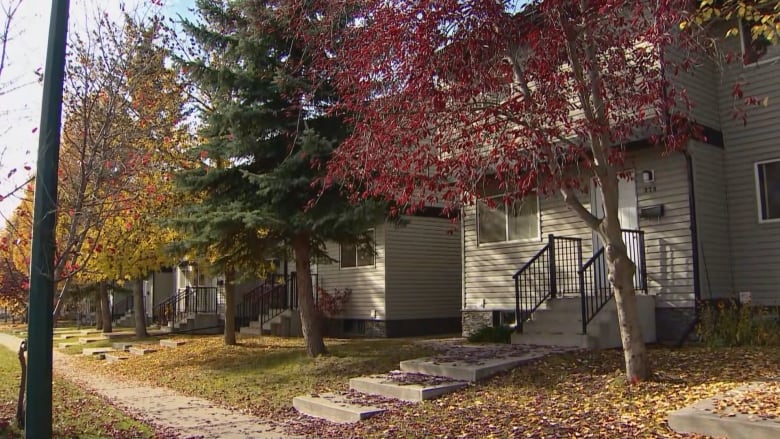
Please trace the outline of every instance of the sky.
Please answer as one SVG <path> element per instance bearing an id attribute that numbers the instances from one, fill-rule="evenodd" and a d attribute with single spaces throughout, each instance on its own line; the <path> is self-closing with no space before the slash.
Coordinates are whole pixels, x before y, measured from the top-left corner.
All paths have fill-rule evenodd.
<path id="1" fill-rule="evenodd" d="M 49 22 L 52 0 L 23 0 L 11 25 L 12 40 L 8 44 L 7 61 L 0 80 L 0 173 L 0 195 L 4 196 L 12 189 L 29 178 L 30 172 L 24 170 L 25 165 L 34 170 L 38 144 L 38 127 L 41 115 L 42 86 L 35 71 L 44 67 Z M 121 17 L 121 6 L 124 2 L 126 10 L 133 10 L 137 7 L 150 13 L 160 13 L 168 17 L 187 16 L 190 8 L 194 7 L 194 0 L 163 0 L 160 7 L 148 0 L 71 0 L 70 9 L 69 32 L 88 29 L 95 11 L 102 10 L 115 20 Z M 8 197 L 0 202 L 0 229 L 19 201 L 18 197 Z M 17 169 L 16 173 L 8 178 L 11 169 Z M 10 0 L 0 0 L 0 4 L 8 4 Z"/>

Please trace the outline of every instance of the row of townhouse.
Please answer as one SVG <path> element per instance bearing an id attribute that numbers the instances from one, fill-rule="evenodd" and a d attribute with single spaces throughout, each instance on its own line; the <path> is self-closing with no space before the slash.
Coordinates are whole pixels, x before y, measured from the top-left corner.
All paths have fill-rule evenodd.
<path id="1" fill-rule="evenodd" d="M 668 154 L 639 140 L 627 150 L 626 171 L 634 177 L 620 182 L 620 213 L 627 244 L 637 267 L 636 286 L 644 294 L 640 303 L 646 340 L 677 341 L 692 329 L 698 301 L 719 298 L 737 298 L 768 306 L 780 306 L 780 48 L 771 46 L 759 61 L 721 65 L 703 61 L 694 72 L 676 78 L 696 103 L 692 115 L 707 135 L 703 141 L 691 140 L 684 151 Z M 528 305 L 525 296 L 544 298 L 554 288 L 557 299 L 572 299 L 570 306 L 535 338 L 516 338 L 516 342 L 569 342 L 552 336 L 566 330 L 592 331 L 581 322 L 606 314 L 598 325 L 618 327 L 609 305 L 587 306 L 589 314 L 582 313 L 582 305 L 610 285 L 605 279 L 598 239 L 557 196 L 546 198 L 527 197 L 516 208 L 491 208 L 482 203 L 463 209 L 455 222 L 430 209 L 410 218 L 404 227 L 382 222 L 373 229 L 374 249 L 366 253 L 352 245 L 327 243 L 328 254 L 336 262 L 316 264 L 316 284 L 325 291 L 349 289 L 352 295 L 332 328 L 333 335 L 398 336 L 461 332 L 466 335 L 485 325 L 517 324 L 518 314 L 524 320 L 539 303 Z M 148 300 L 149 315 L 174 291 L 181 291 L 187 285 L 220 289 L 222 280 L 201 275 L 192 266 L 184 265 L 169 273 L 157 273 L 147 282 L 150 290 L 166 291 Z M 735 101 L 731 89 L 738 80 L 745 94 L 761 97 L 766 104 L 749 109 L 747 123 L 733 117 Z M 259 288 L 260 282 L 239 287 L 237 302 Z M 599 213 L 597 190 L 584 197 L 588 208 Z M 577 345 L 610 346 L 617 342 L 611 338 L 595 345 L 578 340 Z M 284 306 L 295 307 L 289 288 Z M 575 325 L 561 321 L 573 317 Z M 738 38 L 727 44 L 739 45 Z"/>

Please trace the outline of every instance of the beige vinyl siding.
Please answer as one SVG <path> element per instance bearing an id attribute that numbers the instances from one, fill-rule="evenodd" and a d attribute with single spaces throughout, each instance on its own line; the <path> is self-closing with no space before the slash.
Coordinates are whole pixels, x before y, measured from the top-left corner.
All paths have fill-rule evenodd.
<path id="1" fill-rule="evenodd" d="M 649 293 L 657 296 L 656 303 L 657 307 L 694 307 L 694 285 L 692 243 L 690 231 L 689 190 L 686 161 L 683 154 L 675 153 L 663 157 L 661 148 L 654 148 L 642 152 L 634 158 L 639 178 L 637 182 L 637 196 L 639 209 L 660 204 L 664 205 L 664 216 L 657 219 L 639 219 L 640 229 L 645 232 L 646 260 Z M 654 170 L 655 182 L 646 184 L 641 179 L 641 170 Z"/>
<path id="2" fill-rule="evenodd" d="M 780 47 L 770 47 L 770 52 L 758 65 L 744 66 L 737 64 L 728 66 L 725 77 L 721 83 L 719 92 L 722 114 L 724 141 L 726 146 L 725 159 L 725 173 L 728 192 L 728 209 L 730 217 L 731 253 L 735 292 L 750 291 L 755 303 L 780 305 L 780 222 L 759 222 L 755 170 L 755 162 L 780 159 L 780 79 Z M 732 88 L 736 80 L 742 80 L 744 96 L 755 96 L 762 100 L 766 97 L 768 106 L 751 107 L 748 112 L 746 126 L 742 120 L 735 120 L 729 112 L 733 105 Z"/>
<path id="3" fill-rule="evenodd" d="M 591 255 L 591 232 L 576 215 L 566 207 L 561 197 L 556 196 L 548 198 L 539 198 L 541 222 L 541 238 L 519 241 L 483 244 L 478 244 L 476 216 L 476 209 L 472 207 L 464 208 L 464 299 L 463 308 L 469 310 L 496 309 L 515 309 L 515 293 L 512 275 L 547 243 L 547 234 L 553 233 L 557 236 L 579 237 L 583 239 L 583 255 Z M 586 194 L 581 200 L 589 205 Z"/>
<path id="4" fill-rule="evenodd" d="M 387 318 L 392 320 L 429 318 L 458 317 L 460 313 L 461 281 L 461 252 L 460 231 L 457 223 L 444 218 L 408 217 L 408 223 L 404 226 L 386 225 L 386 284 Z"/>
<path id="5" fill-rule="evenodd" d="M 681 72 L 675 76 L 672 72 L 667 72 L 667 77 L 672 85 L 679 93 L 684 89 L 694 105 L 690 114 L 697 123 L 716 129 L 720 127 L 720 121 L 719 104 L 717 94 L 712 92 L 719 82 L 719 72 L 714 62 L 707 57 L 702 56 L 695 64 L 694 68 L 686 72 Z M 669 62 L 674 63 L 679 62 L 680 58 L 679 51 L 667 47 L 664 55 Z"/>
<path id="6" fill-rule="evenodd" d="M 327 254 L 336 262 L 326 263 L 319 261 L 317 268 L 319 285 L 331 294 L 334 289 L 351 289 L 352 293 L 343 313 L 337 317 L 359 319 L 374 319 L 373 313 L 376 312 L 376 320 L 386 320 L 385 297 L 385 225 L 380 224 L 375 227 L 375 265 L 349 268 L 341 268 L 339 261 L 339 244 L 334 242 L 326 242 Z"/>
<path id="7" fill-rule="evenodd" d="M 730 257 L 731 250 L 728 224 L 729 216 L 728 206 L 724 202 L 726 195 L 726 182 L 724 178 L 724 149 L 692 141 L 691 151 L 693 159 L 697 227 L 700 289 L 702 299 L 729 297 L 733 291 L 733 282 Z"/>
<path id="8" fill-rule="evenodd" d="M 657 305 L 663 307 L 692 307 L 694 303 L 688 188 L 686 163 L 683 154 L 673 154 L 662 158 L 662 149 L 656 148 L 632 154 L 626 159 L 627 168 L 634 170 L 639 179 L 636 183 L 638 209 L 658 204 L 664 204 L 666 214 L 660 219 L 639 219 L 640 229 L 645 230 L 646 262 L 650 294 L 658 295 Z M 568 209 L 559 195 L 540 199 L 541 225 L 541 239 L 478 245 L 476 215 L 474 207 L 464 209 L 464 301 L 462 305 L 465 310 L 483 310 L 514 309 L 515 303 L 512 275 L 546 244 L 548 234 L 582 239 L 584 262 L 592 256 L 592 233 L 577 215 Z M 654 170 L 656 182 L 648 184 L 641 182 L 641 170 Z M 586 194 L 579 198 L 589 208 L 590 195 Z"/>

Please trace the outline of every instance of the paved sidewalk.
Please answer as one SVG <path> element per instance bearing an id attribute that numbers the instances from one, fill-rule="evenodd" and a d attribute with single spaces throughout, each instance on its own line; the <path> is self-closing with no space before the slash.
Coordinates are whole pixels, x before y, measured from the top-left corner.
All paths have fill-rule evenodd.
<path id="1" fill-rule="evenodd" d="M 289 437 L 269 422 L 253 416 L 242 414 L 219 407 L 204 399 L 185 396 L 175 391 L 166 388 L 152 387 L 130 381 L 110 379 L 97 373 L 87 374 L 77 369 L 69 357 L 55 350 L 53 354 L 54 371 L 59 375 L 106 398 L 115 406 L 125 412 L 156 426 L 176 432 L 183 438 L 267 439 Z M 0 333 L 0 344 L 17 353 L 21 339 L 8 334 Z"/>

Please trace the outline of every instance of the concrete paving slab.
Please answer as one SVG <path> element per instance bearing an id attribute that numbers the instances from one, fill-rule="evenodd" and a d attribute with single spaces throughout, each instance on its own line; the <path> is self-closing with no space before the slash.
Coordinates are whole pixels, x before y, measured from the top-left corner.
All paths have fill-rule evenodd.
<path id="1" fill-rule="evenodd" d="M 107 347 L 101 347 L 97 348 L 84 348 L 82 351 L 82 355 L 87 356 L 102 354 L 104 354 L 108 352 L 113 352 L 114 350 L 113 348 Z"/>
<path id="2" fill-rule="evenodd" d="M 667 418 L 670 428 L 676 432 L 698 434 L 716 437 L 725 437 L 731 439 L 775 439 L 780 438 L 780 419 L 763 419 L 734 411 L 720 412 L 714 409 L 717 400 L 731 393 L 748 390 L 752 386 L 761 386 L 758 384 L 749 386 L 744 386 L 727 393 L 699 401 L 691 406 L 669 413 Z"/>
<path id="3" fill-rule="evenodd" d="M 503 371 L 509 370 L 529 361 L 542 357 L 546 353 L 536 352 L 532 352 L 515 357 L 491 358 L 485 358 L 475 362 L 447 361 L 439 361 L 435 358 L 424 358 L 401 361 L 400 366 L 401 371 L 447 377 L 456 380 L 473 382 L 488 378 Z"/>
<path id="4" fill-rule="evenodd" d="M 386 375 L 375 375 L 371 376 L 351 378 L 349 382 L 350 389 L 364 393 L 384 396 L 410 402 L 420 402 L 424 400 L 433 399 L 446 394 L 451 393 L 467 386 L 469 384 L 465 381 L 452 381 L 434 384 L 416 383 L 407 383 L 396 381 Z"/>
<path id="5" fill-rule="evenodd" d="M 342 395 L 331 393 L 324 393 L 316 396 L 308 395 L 295 397 L 293 400 L 293 407 L 300 412 L 309 416 L 316 417 L 339 423 L 351 423 L 360 421 L 384 412 L 383 408 L 352 403 Z"/>
<path id="6" fill-rule="evenodd" d="M 160 340 L 159 345 L 163 347 L 171 347 L 173 348 L 186 344 L 186 341 L 182 340 L 166 339 L 162 339 L 164 340 Z"/>
<path id="7" fill-rule="evenodd" d="M 130 347 L 134 346 L 137 343 L 127 342 L 114 342 L 116 343 L 112 343 L 112 347 L 117 350 L 123 351 L 127 351 Z"/>
<path id="8" fill-rule="evenodd" d="M 128 352 L 134 355 L 145 355 L 159 351 L 158 350 L 158 349 L 154 347 L 149 347 L 152 345 L 142 346 L 136 345 L 128 348 Z"/>
<path id="9" fill-rule="evenodd" d="M 112 363 L 124 361 L 128 359 L 130 357 L 124 352 L 119 352 L 115 353 L 114 352 L 110 353 L 106 353 L 104 354 L 104 358 L 107 362 Z"/>

